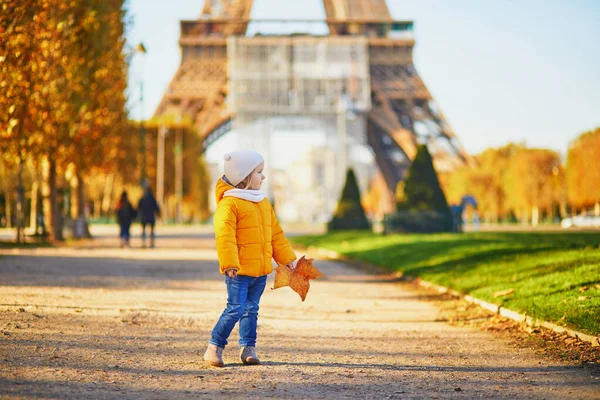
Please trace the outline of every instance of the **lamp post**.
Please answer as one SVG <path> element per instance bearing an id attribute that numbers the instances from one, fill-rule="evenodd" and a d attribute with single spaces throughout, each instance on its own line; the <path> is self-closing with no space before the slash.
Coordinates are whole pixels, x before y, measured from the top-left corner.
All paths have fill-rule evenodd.
<path id="1" fill-rule="evenodd" d="M 147 161 L 146 156 L 146 150 L 145 135 L 143 99 L 143 72 L 140 76 L 140 99 L 139 97 L 140 105 L 140 123 L 139 128 L 141 144 L 141 149 L 142 161 L 140 177 L 140 185 L 145 188 L 147 184 L 146 177 L 146 165 Z M 141 42 L 137 45 L 135 50 L 143 55 L 147 53 L 145 46 Z"/>
<path id="2" fill-rule="evenodd" d="M 164 209 L 165 211 L 164 202 L 164 161 L 165 139 L 169 132 L 165 126 L 161 126 L 158 131 L 157 152 L 157 181 L 156 185 L 157 191 L 157 199 L 161 207 L 161 220 L 164 221 Z"/>
<path id="3" fill-rule="evenodd" d="M 346 173 L 348 161 L 347 146 L 347 126 L 346 115 L 347 109 L 343 97 L 340 97 L 339 103 L 337 109 L 337 121 L 338 147 L 338 166 L 339 170 L 338 175 L 339 182 L 343 189 L 344 179 Z"/>
<path id="4" fill-rule="evenodd" d="M 343 189 L 345 178 L 349 165 L 348 144 L 349 146 L 348 135 L 348 126 L 347 121 L 356 119 L 354 105 L 352 101 L 344 91 L 339 96 L 336 113 L 337 119 L 336 123 L 338 139 L 338 167 L 340 171 L 338 174 Z"/>
<path id="5" fill-rule="evenodd" d="M 183 222 L 182 213 L 183 191 L 183 177 L 182 132 L 182 125 L 181 123 L 182 119 L 180 115 L 176 119 L 175 143 L 174 147 L 175 159 L 175 177 L 176 213 L 176 221 L 179 225 Z"/>

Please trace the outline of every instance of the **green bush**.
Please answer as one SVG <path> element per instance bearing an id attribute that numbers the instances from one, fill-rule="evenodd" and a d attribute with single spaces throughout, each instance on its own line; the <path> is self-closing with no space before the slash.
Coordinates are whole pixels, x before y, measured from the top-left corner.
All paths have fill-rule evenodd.
<path id="1" fill-rule="evenodd" d="M 416 155 L 408 171 L 406 179 L 399 184 L 397 192 L 397 214 L 386 216 L 384 223 L 384 231 L 389 232 L 399 231 L 408 232 L 443 232 L 452 230 L 452 215 L 434 168 L 432 159 L 426 145 L 420 145 Z"/>
<path id="2" fill-rule="evenodd" d="M 347 172 L 346 181 L 336 210 L 332 218 L 327 225 L 328 232 L 340 230 L 352 230 L 371 229 L 371 227 L 360 201 L 360 194 L 355 175 L 351 168 Z"/>

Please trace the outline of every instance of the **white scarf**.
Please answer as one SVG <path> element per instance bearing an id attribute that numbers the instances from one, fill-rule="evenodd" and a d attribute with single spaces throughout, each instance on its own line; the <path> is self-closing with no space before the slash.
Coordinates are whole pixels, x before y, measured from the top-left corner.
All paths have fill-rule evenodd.
<path id="1" fill-rule="evenodd" d="M 266 193 L 261 190 L 257 190 L 245 189 L 234 188 L 226 191 L 223 195 L 223 197 L 234 197 L 239 198 L 253 202 L 257 203 L 261 201 L 266 197 Z"/>

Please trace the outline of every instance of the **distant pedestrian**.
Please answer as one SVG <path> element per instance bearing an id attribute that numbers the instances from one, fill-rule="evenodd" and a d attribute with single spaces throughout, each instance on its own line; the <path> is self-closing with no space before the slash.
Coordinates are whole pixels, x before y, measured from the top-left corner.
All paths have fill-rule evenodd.
<path id="1" fill-rule="evenodd" d="M 148 225 L 150 232 L 150 245 L 153 249 L 155 246 L 155 232 L 156 216 L 160 214 L 160 208 L 150 188 L 148 186 L 138 204 L 138 212 L 141 224 L 142 224 L 142 247 L 146 248 L 146 228 Z"/>
<path id="2" fill-rule="evenodd" d="M 245 364 L 260 364 L 255 350 L 257 335 L 257 322 L 260 299 L 266 286 L 267 275 L 273 271 L 272 262 L 273 257 L 278 263 L 294 270 L 296 256 L 284 234 L 266 194 L 260 190 L 263 179 L 264 158 L 258 153 L 247 149 L 225 154 L 224 176 L 216 183 L 217 209 L 214 216 L 214 225 L 217 251 L 221 274 L 225 275 L 225 281 L 227 288 L 227 304 L 213 330 L 203 359 L 212 366 L 224 367 L 223 352 L 233 327 L 239 322 L 239 341 L 241 361 Z"/>
<path id="3" fill-rule="evenodd" d="M 130 233 L 130 227 L 136 216 L 136 212 L 128 198 L 127 192 L 123 191 L 121 195 L 120 199 L 117 205 L 117 218 L 120 228 L 120 241 L 121 239 L 120 247 L 129 247 Z"/>

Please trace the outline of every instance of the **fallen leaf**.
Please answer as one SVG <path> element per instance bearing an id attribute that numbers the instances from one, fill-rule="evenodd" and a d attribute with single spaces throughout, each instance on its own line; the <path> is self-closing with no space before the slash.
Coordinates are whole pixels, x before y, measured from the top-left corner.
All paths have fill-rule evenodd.
<path id="1" fill-rule="evenodd" d="M 584 291 L 588 290 L 588 287 L 586 286 L 584 286 L 579 289 L 580 292 L 584 292 Z"/>
<path id="2" fill-rule="evenodd" d="M 497 297 L 509 295 L 515 292 L 515 291 L 513 288 L 502 291 L 496 292 L 493 294 L 494 298 L 498 298 Z"/>
<path id="3" fill-rule="evenodd" d="M 521 329 L 526 332 L 531 334 L 532 333 L 534 332 L 534 329 L 529 326 L 525 325 L 524 327 L 523 325 Z"/>
<path id="4" fill-rule="evenodd" d="M 579 296 L 577 300 L 580 301 L 584 301 L 590 299 L 590 297 L 588 296 Z"/>
<path id="5" fill-rule="evenodd" d="M 304 301 L 310 287 L 309 280 L 318 278 L 323 275 L 320 271 L 315 268 L 312 263 L 313 259 L 307 259 L 303 255 L 298 261 L 294 270 L 290 270 L 287 266 L 279 264 L 275 271 L 276 271 L 275 280 L 273 289 L 275 289 L 286 286 L 290 286 L 290 288 L 299 294 L 303 302 Z"/>

